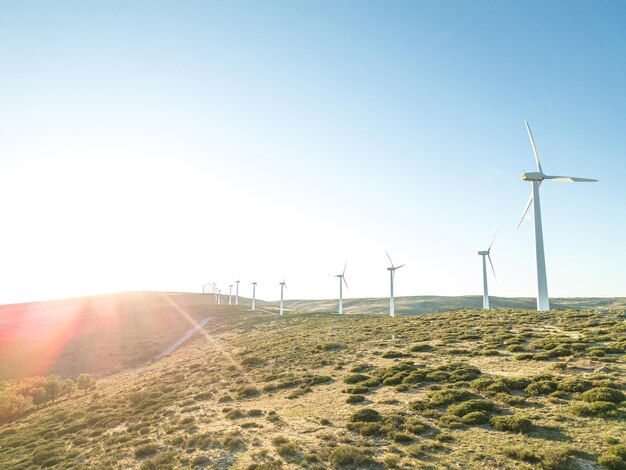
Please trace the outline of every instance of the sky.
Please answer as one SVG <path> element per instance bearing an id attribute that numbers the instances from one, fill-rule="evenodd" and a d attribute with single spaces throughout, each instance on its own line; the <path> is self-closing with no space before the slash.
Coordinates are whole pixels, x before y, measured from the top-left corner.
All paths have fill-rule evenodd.
<path id="1" fill-rule="evenodd" d="M 626 28 L 625 1 L 264 1 L 2 1 L 0 10 L 0 304 L 133 290 L 201 291 L 204 283 L 217 282 L 224 292 L 239 278 L 241 295 L 251 296 L 251 281 L 258 281 L 257 297 L 271 301 L 279 298 L 281 279 L 287 282 L 286 299 L 338 297 L 337 278 L 347 260 L 345 297 L 387 296 L 389 291 L 386 251 L 401 268 L 396 274 L 395 295 L 481 295 L 483 266 L 476 251 L 487 247 L 495 230 L 499 231 L 491 253 L 498 279 L 490 278 L 490 294 L 498 296 L 536 296 L 532 217 L 515 229 L 531 190 L 519 175 L 536 167 L 523 120 L 529 120 L 545 173 L 600 179 L 592 184 L 543 183 L 541 196 L 549 294 L 553 296 L 626 296 Z"/>

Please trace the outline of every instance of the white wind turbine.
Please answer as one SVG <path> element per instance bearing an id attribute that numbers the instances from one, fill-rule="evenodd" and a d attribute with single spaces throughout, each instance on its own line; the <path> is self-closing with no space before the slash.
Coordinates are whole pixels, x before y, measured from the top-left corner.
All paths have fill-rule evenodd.
<path id="1" fill-rule="evenodd" d="M 217 289 L 217 302 L 219 306 L 221 303 L 221 289 Z"/>
<path id="2" fill-rule="evenodd" d="M 394 266 L 392 261 L 388 253 L 386 253 L 391 265 L 391 267 L 386 268 L 390 273 L 390 316 L 395 317 L 394 291 L 394 283 L 395 271 L 400 268 L 404 266 L 404 264 L 399 266 Z"/>
<path id="3" fill-rule="evenodd" d="M 229 285 L 229 289 L 228 304 L 231 305 L 232 305 L 232 285 Z"/>
<path id="4" fill-rule="evenodd" d="M 253 289 L 252 300 L 252 311 L 255 311 L 256 309 L 256 288 L 257 282 L 252 282 Z"/>
<path id="5" fill-rule="evenodd" d="M 284 313 L 284 300 L 283 294 L 284 288 L 288 288 L 287 287 L 284 279 L 281 283 L 280 281 L 281 290 L 280 307 L 280 315 L 282 316 Z"/>
<path id="6" fill-rule="evenodd" d="M 546 311 L 550 310 L 547 286 L 547 280 L 543 239 L 541 217 L 539 187 L 544 180 L 552 180 L 558 182 L 596 182 L 596 179 L 583 178 L 564 176 L 550 176 L 543 173 L 542 168 L 533 136 L 527 121 L 525 123 L 532 146 L 537 168 L 537 172 L 526 172 L 521 174 L 521 180 L 532 182 L 532 192 L 518 224 L 518 228 L 529 210 L 531 203 L 533 207 L 534 226 L 535 238 L 537 280 L 538 285 L 537 306 L 537 311 Z"/>
<path id="7" fill-rule="evenodd" d="M 497 230 L 493 237 L 489 246 L 488 250 L 482 251 L 478 251 L 478 255 L 482 255 L 483 277 L 484 290 L 483 295 L 483 309 L 490 309 L 489 303 L 488 284 L 487 276 L 486 258 L 488 258 L 495 279 L 496 276 L 492 261 L 490 257 L 490 251 L 496 238 Z"/>
<path id="8" fill-rule="evenodd" d="M 346 288 L 348 287 L 347 283 L 345 280 L 345 273 L 347 265 L 347 261 L 344 266 L 344 269 L 342 273 L 334 276 L 335 277 L 339 278 L 339 314 L 343 314 L 343 284 L 345 284 Z"/>
<path id="9" fill-rule="evenodd" d="M 235 305 L 239 305 L 239 286 L 240 280 L 237 280 L 236 283 L 236 292 Z"/>

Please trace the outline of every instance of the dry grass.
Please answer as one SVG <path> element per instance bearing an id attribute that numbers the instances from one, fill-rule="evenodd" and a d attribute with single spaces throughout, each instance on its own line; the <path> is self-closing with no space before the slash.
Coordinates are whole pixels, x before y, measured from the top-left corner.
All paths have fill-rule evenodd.
<path id="1" fill-rule="evenodd" d="M 625 402 L 618 403 L 615 410 L 594 417 L 581 416 L 571 411 L 576 404 L 587 403 L 577 387 L 624 389 L 626 333 L 623 313 L 606 311 L 544 313 L 507 310 L 485 312 L 472 310 L 408 317 L 307 315 L 263 316 L 232 309 L 228 312 L 212 311 L 215 320 L 204 328 L 205 333 L 163 360 L 138 370 L 99 379 L 96 392 L 67 398 L 0 428 L 0 468 L 28 468 L 34 465 L 71 467 L 142 468 L 171 468 L 205 466 L 209 468 L 443 468 L 575 468 L 576 463 L 589 465 L 613 446 L 623 444 L 626 433 Z M 516 344 L 532 355 L 546 354 L 546 360 L 517 360 L 518 351 L 508 350 Z M 355 404 L 346 403 L 351 387 L 357 387 L 365 400 Z M 362 374 L 358 384 L 345 384 L 345 377 Z M 388 351 L 402 352 L 405 357 L 389 357 Z M 616 450 L 605 461 L 621 458 Z M 354 413 L 369 408 L 377 414 Z M 601 347 L 604 356 L 590 354 Z"/>

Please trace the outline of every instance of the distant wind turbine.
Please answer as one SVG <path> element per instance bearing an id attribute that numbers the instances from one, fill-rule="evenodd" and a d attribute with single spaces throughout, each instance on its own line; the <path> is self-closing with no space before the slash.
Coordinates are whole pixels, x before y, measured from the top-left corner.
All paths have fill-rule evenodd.
<path id="1" fill-rule="evenodd" d="M 347 283 L 345 279 L 345 273 L 347 266 L 347 261 L 344 266 L 344 269 L 342 273 L 335 276 L 335 277 L 339 278 L 339 314 L 343 314 L 343 284 L 345 284 L 346 288 L 348 287 Z"/>
<path id="2" fill-rule="evenodd" d="M 221 303 L 221 289 L 218 288 L 217 291 L 217 302 L 219 306 Z"/>
<path id="3" fill-rule="evenodd" d="M 519 222 L 518 227 L 524 219 L 529 209 L 531 204 L 533 204 L 534 227 L 536 258 L 537 284 L 538 284 L 537 307 L 537 311 L 547 311 L 550 309 L 547 285 L 547 280 L 544 249 L 541 216 L 539 188 L 541 184 L 544 180 L 552 180 L 558 182 L 595 182 L 599 180 L 594 179 L 564 176 L 550 176 L 543 173 L 536 145 L 531 131 L 527 121 L 525 121 L 526 128 L 531 142 L 536 163 L 537 172 L 526 172 L 521 174 L 521 180 L 532 182 L 532 191 Z"/>
<path id="4" fill-rule="evenodd" d="M 284 288 L 288 288 L 287 287 L 284 279 L 280 284 L 281 285 L 281 289 L 280 308 L 280 315 L 282 316 L 284 313 L 284 299 L 283 294 Z"/>
<path id="5" fill-rule="evenodd" d="M 232 305 L 232 289 L 233 285 L 229 285 L 229 289 L 228 304 L 231 305 Z"/>
<path id="6" fill-rule="evenodd" d="M 497 233 L 497 229 L 488 248 L 488 249 L 484 251 L 478 251 L 478 255 L 482 255 L 483 277 L 483 283 L 484 287 L 483 298 L 483 309 L 490 309 L 489 303 L 488 284 L 487 276 L 486 258 L 488 258 L 495 279 L 496 275 L 490 255 L 490 251 L 492 247 L 495 240 Z"/>
<path id="7" fill-rule="evenodd" d="M 239 286 L 240 280 L 237 280 L 236 283 L 236 294 L 235 305 L 239 305 Z"/>
<path id="8" fill-rule="evenodd" d="M 255 311 L 256 309 L 256 288 L 257 282 L 252 282 L 253 289 L 252 300 L 252 311 Z"/>
<path id="9" fill-rule="evenodd" d="M 395 271 L 406 265 L 405 264 L 395 267 L 388 253 L 386 253 L 392 267 L 388 267 L 387 270 L 390 271 L 390 316 L 395 317 L 394 291 L 394 283 Z"/>

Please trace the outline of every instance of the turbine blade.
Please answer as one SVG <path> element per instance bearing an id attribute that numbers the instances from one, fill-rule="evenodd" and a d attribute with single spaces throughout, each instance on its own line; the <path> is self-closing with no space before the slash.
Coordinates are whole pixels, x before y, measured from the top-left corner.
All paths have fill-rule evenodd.
<path id="1" fill-rule="evenodd" d="M 342 275 L 342 276 L 346 274 L 345 273 L 347 266 L 347 260 L 344 265 L 344 269 Z"/>
<path id="2" fill-rule="evenodd" d="M 487 256 L 489 260 L 492 269 L 493 275 L 494 273 L 494 278 L 497 279 L 497 277 L 495 271 L 490 255 L 488 254 Z"/>
<path id="3" fill-rule="evenodd" d="M 388 253 L 386 251 L 386 254 L 391 264 L 392 268 L 395 268 L 391 259 Z"/>
<path id="4" fill-rule="evenodd" d="M 491 248 L 492 247 L 497 235 L 498 231 L 498 229 L 497 228 L 496 232 L 495 232 L 488 249 L 487 251 L 490 252 Z"/>
<path id="5" fill-rule="evenodd" d="M 404 266 L 406 265 L 404 264 L 402 265 L 401 265 L 397 267 L 395 267 L 395 270 L 399 269 Z"/>
<path id="6" fill-rule="evenodd" d="M 541 165 L 536 146 L 533 136 L 527 121 L 525 119 L 525 124 L 530 138 L 535 158 L 536 161 L 537 169 L 540 173 L 543 173 Z"/>
<path id="7" fill-rule="evenodd" d="M 346 287 L 347 288 L 349 289 L 347 282 L 344 276 L 342 276 L 343 281 Z"/>
<path id="8" fill-rule="evenodd" d="M 554 180 L 552 181 L 561 182 L 596 182 L 599 180 L 595 179 L 584 178 L 565 176 L 545 176 L 545 179 Z"/>
<path id="9" fill-rule="evenodd" d="M 533 201 L 533 196 L 532 191 L 529 199 L 525 207 L 522 215 L 517 225 L 517 227 L 518 229 L 524 219 Z"/>

